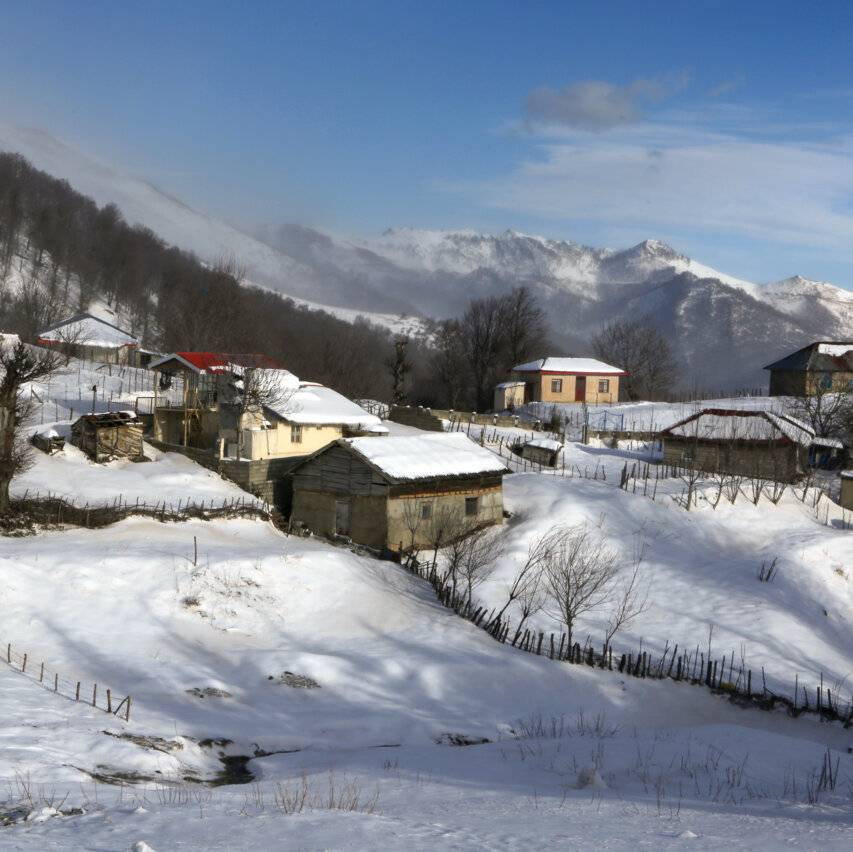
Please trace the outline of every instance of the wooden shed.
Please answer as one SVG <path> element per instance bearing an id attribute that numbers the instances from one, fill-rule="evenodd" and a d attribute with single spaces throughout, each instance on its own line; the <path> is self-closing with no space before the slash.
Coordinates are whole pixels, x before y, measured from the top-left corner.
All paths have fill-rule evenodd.
<path id="1" fill-rule="evenodd" d="M 135 461 L 143 459 L 143 425 L 133 412 L 123 411 L 85 415 L 79 418 L 72 426 L 72 443 L 83 451 L 95 462 L 103 462 L 118 458 L 128 458 Z"/>
<path id="2" fill-rule="evenodd" d="M 787 415 L 762 410 L 726 409 L 706 408 L 661 431 L 664 461 L 669 464 L 709 471 L 764 478 L 785 482 L 795 481 L 808 467 L 816 447 L 843 452 L 842 442 L 829 438 L 819 438 L 807 424 Z"/>
<path id="3" fill-rule="evenodd" d="M 356 542 L 381 550 L 397 551 L 411 547 L 428 547 L 433 540 L 437 525 L 477 527 L 503 523 L 502 478 L 508 471 L 497 456 L 460 433 L 426 433 L 403 437 L 342 439 L 312 455 L 293 471 L 293 502 L 291 522 L 325 536 L 345 536 Z"/>
<path id="4" fill-rule="evenodd" d="M 555 467 L 558 461 L 560 453 L 563 447 L 562 443 L 554 439 L 545 438 L 529 439 L 522 444 L 520 452 L 522 458 L 542 466 Z"/>

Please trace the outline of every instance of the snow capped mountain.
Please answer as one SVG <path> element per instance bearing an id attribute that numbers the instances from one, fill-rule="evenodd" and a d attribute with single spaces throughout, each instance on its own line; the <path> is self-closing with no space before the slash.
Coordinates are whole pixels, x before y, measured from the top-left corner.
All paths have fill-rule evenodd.
<path id="1" fill-rule="evenodd" d="M 143 180 L 128 176 L 39 131 L 0 127 L 0 149 L 20 152 L 37 167 L 69 181 L 74 188 L 101 203 L 115 203 L 129 222 L 144 224 L 168 242 L 192 251 L 208 263 L 231 256 L 246 270 L 249 281 L 350 320 L 361 315 L 396 331 L 423 333 L 425 326 L 420 318 L 457 316 L 471 298 L 499 294 L 522 284 L 535 292 L 550 316 L 555 347 L 582 350 L 591 333 L 612 318 L 648 316 L 672 338 L 684 364 L 684 378 L 697 385 L 722 389 L 764 383 L 763 364 L 816 338 L 853 338 L 853 294 L 827 283 L 797 276 L 770 284 L 756 284 L 730 276 L 689 258 L 663 242 L 650 239 L 624 250 L 603 249 L 512 231 L 491 235 L 468 230 L 451 231 L 391 229 L 374 238 L 334 236 L 296 224 L 264 227 L 253 235 L 193 209 Z"/>

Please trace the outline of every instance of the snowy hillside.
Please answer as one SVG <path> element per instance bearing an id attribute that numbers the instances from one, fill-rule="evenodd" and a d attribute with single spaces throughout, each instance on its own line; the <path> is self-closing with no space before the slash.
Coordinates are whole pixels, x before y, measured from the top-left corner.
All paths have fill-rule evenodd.
<path id="1" fill-rule="evenodd" d="M 709 389 L 729 390 L 767 383 L 762 365 L 814 339 L 853 337 L 853 293 L 830 284 L 796 277 L 768 285 L 746 282 L 706 266 L 659 241 L 649 240 L 624 250 L 601 249 L 509 231 L 494 236 L 468 231 L 390 230 L 375 238 L 333 236 L 296 224 L 264 227 L 253 236 L 193 209 L 146 182 L 98 162 L 42 132 L 0 126 L 0 148 L 20 152 L 40 168 L 69 180 L 74 187 L 100 203 L 115 202 L 129 222 L 143 223 L 168 242 L 193 251 L 208 262 L 234 256 L 252 282 L 351 320 L 361 315 L 395 331 L 427 333 L 419 318 L 457 316 L 470 298 L 502 293 L 519 284 L 531 287 L 552 317 L 571 318 L 552 323 L 554 342 L 563 348 L 582 349 L 590 333 L 612 318 L 649 315 L 672 340 L 684 366 L 682 380 Z"/>

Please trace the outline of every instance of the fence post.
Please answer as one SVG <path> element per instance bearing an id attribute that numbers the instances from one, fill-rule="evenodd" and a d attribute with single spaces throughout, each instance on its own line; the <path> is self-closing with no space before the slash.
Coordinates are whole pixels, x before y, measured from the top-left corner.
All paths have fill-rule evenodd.
<path id="1" fill-rule="evenodd" d="M 76 684 L 75 697 L 75 701 L 79 701 L 80 697 L 80 691 L 81 683 L 78 681 Z"/>
<path id="2" fill-rule="evenodd" d="M 95 707 L 98 705 L 96 703 L 97 699 L 97 686 L 96 682 L 93 686 L 92 706 Z"/>

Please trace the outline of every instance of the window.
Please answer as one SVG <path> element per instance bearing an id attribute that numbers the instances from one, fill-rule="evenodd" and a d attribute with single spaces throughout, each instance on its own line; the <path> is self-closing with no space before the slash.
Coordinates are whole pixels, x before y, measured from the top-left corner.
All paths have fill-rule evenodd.
<path id="1" fill-rule="evenodd" d="M 562 393 L 562 386 L 563 382 L 562 379 L 551 379 L 551 392 L 557 394 Z"/>
<path id="2" fill-rule="evenodd" d="M 291 443 L 297 444 L 302 443 L 302 426 L 298 424 L 291 424 Z"/>
<path id="3" fill-rule="evenodd" d="M 421 519 L 426 520 L 430 519 L 432 516 L 432 503 L 422 503 L 421 506 L 421 514 L 420 512 Z"/>
<path id="4" fill-rule="evenodd" d="M 465 517 L 472 517 L 477 515 L 479 511 L 479 497 L 467 497 L 465 500 Z"/>
<path id="5" fill-rule="evenodd" d="M 822 373 L 820 380 L 820 388 L 827 390 L 831 389 L 832 385 L 832 376 L 828 373 Z"/>
<path id="6" fill-rule="evenodd" d="M 605 379 L 600 379 L 598 382 L 598 393 L 609 393 L 609 380 Z"/>

